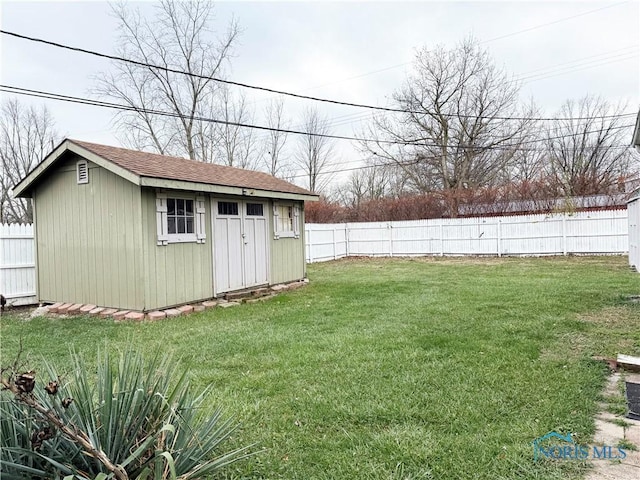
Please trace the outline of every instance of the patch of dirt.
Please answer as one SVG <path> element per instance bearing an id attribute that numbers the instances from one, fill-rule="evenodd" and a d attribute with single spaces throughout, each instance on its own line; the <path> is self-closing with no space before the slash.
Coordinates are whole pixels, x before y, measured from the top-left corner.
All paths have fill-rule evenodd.
<path id="1" fill-rule="evenodd" d="M 393 257 L 383 256 L 376 257 L 364 256 L 350 256 L 321 263 L 336 263 L 336 262 L 348 264 L 357 263 L 387 263 L 401 261 L 407 261 L 421 263 L 431 263 L 463 265 L 491 265 L 508 261 L 516 261 L 521 259 L 516 257 L 498 257 L 493 255 L 481 256 L 470 256 L 466 255 L 454 256 L 441 256 L 437 255 L 421 256 L 404 256 L 398 255 Z"/>
<path id="2" fill-rule="evenodd" d="M 627 306 L 610 306 L 597 311 L 579 315 L 578 320 L 605 327 L 616 327 L 628 325 L 630 326 L 634 326 L 638 324 L 639 315 L 637 311 Z"/>
<path id="3" fill-rule="evenodd" d="M 554 362 L 566 362 L 580 358 L 585 350 L 588 342 L 587 335 L 577 332 L 561 334 L 553 345 L 547 347 L 542 350 L 539 357 L 540 360 Z"/>
<path id="4" fill-rule="evenodd" d="M 5 308 L 5 310 L 0 313 L 0 317 L 5 317 L 3 316 L 14 318 L 12 319 L 29 320 L 31 317 L 31 313 L 37 308 L 37 304 L 36 306 L 13 306 Z"/>

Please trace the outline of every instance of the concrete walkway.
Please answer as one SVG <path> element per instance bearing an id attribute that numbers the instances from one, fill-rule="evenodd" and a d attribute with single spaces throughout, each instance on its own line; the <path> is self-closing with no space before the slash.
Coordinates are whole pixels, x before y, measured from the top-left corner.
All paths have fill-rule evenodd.
<path id="1" fill-rule="evenodd" d="M 627 456 L 622 460 L 611 461 L 607 460 L 592 460 L 593 468 L 586 476 L 586 480 L 640 480 L 640 421 L 631 420 L 623 416 L 613 414 L 605 410 L 608 405 L 602 404 L 602 412 L 596 416 L 596 430 L 593 443 L 597 445 L 607 445 L 616 446 L 622 439 L 635 445 L 636 450 L 625 449 Z M 608 396 L 619 395 L 618 384 L 621 377 L 619 373 L 615 373 L 610 376 L 604 394 Z M 640 374 L 625 374 L 625 380 L 640 383 Z M 627 426 L 622 426 L 623 421 Z"/>

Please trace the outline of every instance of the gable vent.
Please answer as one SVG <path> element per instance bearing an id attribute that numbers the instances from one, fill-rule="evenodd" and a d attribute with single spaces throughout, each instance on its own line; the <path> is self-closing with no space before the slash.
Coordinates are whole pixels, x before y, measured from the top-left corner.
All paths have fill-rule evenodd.
<path id="1" fill-rule="evenodd" d="M 77 184 L 84 184 L 89 183 L 89 173 L 87 161 L 83 160 L 77 162 Z"/>

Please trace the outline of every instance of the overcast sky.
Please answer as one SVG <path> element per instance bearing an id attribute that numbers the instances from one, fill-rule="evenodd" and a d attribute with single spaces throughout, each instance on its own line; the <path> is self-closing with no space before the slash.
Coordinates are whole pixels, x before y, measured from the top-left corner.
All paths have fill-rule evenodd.
<path id="1" fill-rule="evenodd" d="M 524 100 L 533 99 L 545 114 L 552 115 L 566 99 L 590 94 L 599 95 L 612 102 L 628 102 L 627 111 L 638 111 L 640 84 L 640 1 L 631 0 L 622 2 L 546 1 L 474 2 L 436 1 L 397 2 L 249 2 L 228 1 L 217 3 L 217 24 L 222 29 L 233 16 L 238 20 L 243 32 L 237 45 L 229 78 L 241 82 L 350 102 L 387 105 L 392 92 L 401 85 L 408 71 L 416 48 L 441 44 L 450 49 L 466 37 L 472 34 L 487 48 L 498 65 L 525 81 L 520 94 Z M 2 0 L 1 5 L 2 29 L 107 53 L 113 53 L 117 25 L 107 2 L 13 2 Z M 88 96 L 94 83 L 93 76 L 112 67 L 108 61 L 1 35 L 1 80 L 3 84 L 76 96 Z M 120 142 L 110 122 L 112 112 L 93 107 L 38 100 L 47 104 L 60 131 L 71 138 L 116 145 Z M 358 109 L 317 104 L 318 109 L 330 119 L 335 133 L 349 135 L 357 132 L 370 113 Z M 334 163 L 351 167 L 358 164 L 359 154 L 347 144 L 340 142 Z M 256 110 L 256 123 L 262 123 L 260 115 L 269 96 L 246 90 L 247 98 Z M 314 102 L 286 100 L 285 109 L 294 127 L 302 108 Z M 150 2 L 135 3 L 146 13 L 153 15 L 154 4 Z M 296 140 L 289 137 L 290 147 Z"/>

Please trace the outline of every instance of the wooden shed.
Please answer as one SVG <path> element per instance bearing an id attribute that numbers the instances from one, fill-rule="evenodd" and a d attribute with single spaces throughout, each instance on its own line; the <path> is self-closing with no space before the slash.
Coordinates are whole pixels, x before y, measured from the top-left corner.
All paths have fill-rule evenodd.
<path id="1" fill-rule="evenodd" d="M 56 148 L 14 188 L 14 195 L 33 198 L 36 251 L 37 296 L 40 302 L 63 302 L 89 304 L 130 310 L 149 311 L 218 297 L 228 292 L 302 280 L 306 274 L 304 251 L 304 200 L 318 200 L 311 192 L 265 173 L 67 139 Z"/>

